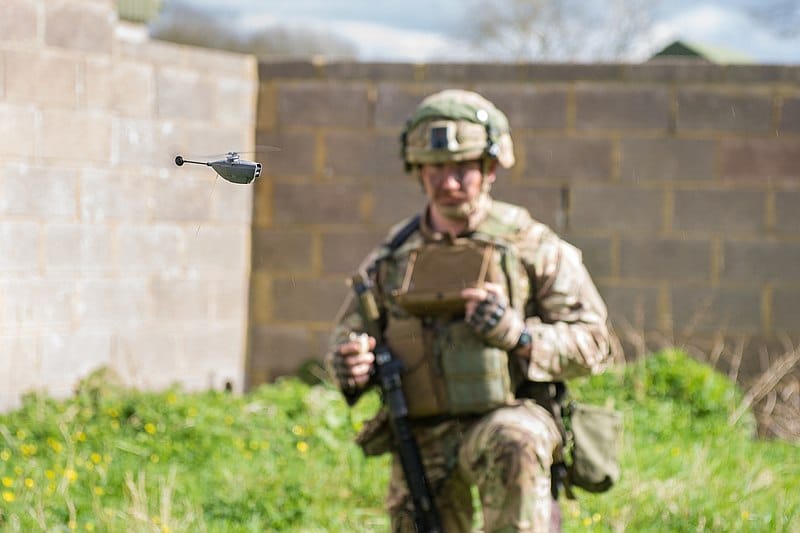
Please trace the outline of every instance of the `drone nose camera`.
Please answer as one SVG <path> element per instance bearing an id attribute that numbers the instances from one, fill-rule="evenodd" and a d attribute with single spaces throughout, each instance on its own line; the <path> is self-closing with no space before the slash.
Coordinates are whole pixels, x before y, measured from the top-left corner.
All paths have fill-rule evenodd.
<path id="1" fill-rule="evenodd" d="M 249 184 L 259 177 L 261 173 L 262 167 L 261 163 L 241 159 L 238 153 L 234 152 L 228 152 L 226 158 L 214 161 L 196 161 L 185 159 L 179 155 L 174 159 L 177 166 L 182 166 L 187 163 L 209 166 L 213 168 L 218 175 L 227 181 L 238 184 Z"/>

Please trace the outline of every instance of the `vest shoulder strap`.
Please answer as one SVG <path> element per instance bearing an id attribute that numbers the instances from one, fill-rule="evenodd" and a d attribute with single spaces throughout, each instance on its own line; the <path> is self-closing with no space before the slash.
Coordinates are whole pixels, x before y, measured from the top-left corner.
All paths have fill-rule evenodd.
<path id="1" fill-rule="evenodd" d="M 411 235 L 419 229 L 420 225 L 421 215 L 417 214 L 409 220 L 409 222 L 393 235 L 384 245 L 388 250 L 390 254 L 397 250 Z"/>
<path id="2" fill-rule="evenodd" d="M 415 233 L 420 227 L 420 223 L 421 215 L 417 214 L 409 219 L 405 224 L 401 225 L 399 229 L 392 231 L 386 241 L 377 248 L 375 254 L 369 259 L 369 263 L 366 269 L 367 272 L 372 273 L 376 272 L 380 263 L 393 255 L 395 251 L 405 243 L 411 235 Z"/>

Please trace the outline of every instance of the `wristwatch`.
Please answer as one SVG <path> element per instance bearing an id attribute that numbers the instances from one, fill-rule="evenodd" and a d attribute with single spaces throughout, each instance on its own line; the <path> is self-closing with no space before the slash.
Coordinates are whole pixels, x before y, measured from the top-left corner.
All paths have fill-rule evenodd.
<path id="1" fill-rule="evenodd" d="M 526 325 L 520 335 L 520 336 L 516 345 L 512 351 L 516 353 L 523 349 L 525 349 L 531 345 L 532 341 L 532 337 Z"/>

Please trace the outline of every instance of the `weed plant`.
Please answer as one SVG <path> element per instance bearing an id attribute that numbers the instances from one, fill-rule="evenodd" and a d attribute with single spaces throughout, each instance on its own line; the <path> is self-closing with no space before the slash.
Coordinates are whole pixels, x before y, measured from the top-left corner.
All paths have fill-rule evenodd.
<path id="1" fill-rule="evenodd" d="M 286 379 L 243 395 L 212 392 L 187 393 L 175 388 L 157 394 L 107 386 L 98 380 L 87 380 L 70 399 L 58 401 L 39 395 L 27 396 L 19 410 L 0 416 L 0 531 L 384 531 L 389 528 L 382 506 L 389 468 L 387 457 L 366 460 L 352 441 L 353 434 L 378 407 L 378 397 L 370 392 L 351 410 L 335 391 L 324 385 L 310 386 L 296 379 Z M 669 350 L 622 368 L 571 383 L 572 396 L 585 401 L 612 404 L 625 414 L 622 479 L 610 492 L 596 496 L 579 492 L 577 501 L 562 501 L 565 531 L 800 531 L 800 462 L 796 443 L 755 441 L 753 417 L 743 417 L 731 426 L 727 418 L 742 399 L 728 379 L 680 353 Z"/>

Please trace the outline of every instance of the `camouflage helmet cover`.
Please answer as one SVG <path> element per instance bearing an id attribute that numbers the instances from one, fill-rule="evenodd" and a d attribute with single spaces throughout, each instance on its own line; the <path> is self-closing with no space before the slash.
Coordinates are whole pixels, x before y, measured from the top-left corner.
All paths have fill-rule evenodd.
<path id="1" fill-rule="evenodd" d="M 511 168 L 515 162 L 512 141 L 507 117 L 488 100 L 475 92 L 451 89 L 430 95 L 421 102 L 407 123 L 402 136 L 402 155 L 408 168 L 415 164 L 455 162 L 479 159 L 486 156 L 496 159 L 503 168 Z"/>

